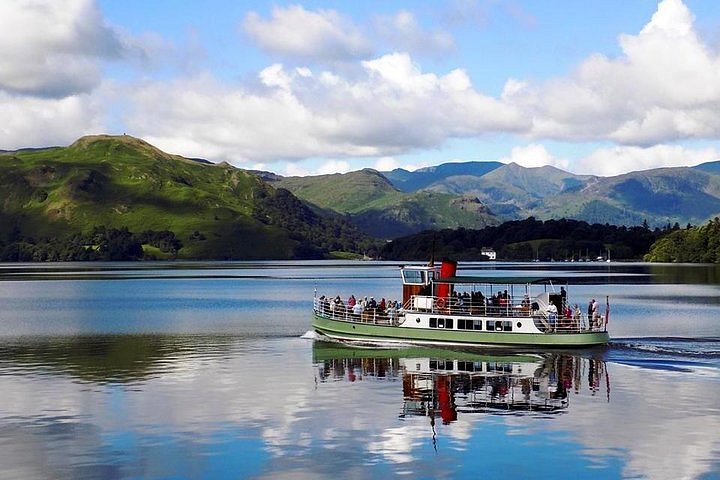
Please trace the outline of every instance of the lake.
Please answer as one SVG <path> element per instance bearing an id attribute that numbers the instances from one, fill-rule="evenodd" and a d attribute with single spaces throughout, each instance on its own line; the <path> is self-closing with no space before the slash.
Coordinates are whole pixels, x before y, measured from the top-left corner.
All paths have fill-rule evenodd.
<path id="1" fill-rule="evenodd" d="M 570 301 L 584 305 L 592 297 L 611 298 L 610 345 L 602 348 L 562 351 L 402 348 L 356 348 L 320 341 L 309 331 L 313 293 L 397 298 L 400 294 L 397 263 L 374 262 L 290 262 L 102 263 L 78 264 L 0 264 L 0 479 L 332 478 L 720 478 L 720 266 L 581 263 L 478 263 L 460 266 L 461 272 L 476 276 L 487 270 L 593 276 L 599 284 L 570 285 Z"/>

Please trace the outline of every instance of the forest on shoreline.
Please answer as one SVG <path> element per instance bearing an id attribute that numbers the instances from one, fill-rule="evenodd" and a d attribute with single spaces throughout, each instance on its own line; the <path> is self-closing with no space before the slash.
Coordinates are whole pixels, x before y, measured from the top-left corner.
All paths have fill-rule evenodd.
<path id="1" fill-rule="evenodd" d="M 720 263 L 720 219 L 716 218 L 702 226 L 681 228 L 678 224 L 652 229 L 645 225 L 632 227 L 595 224 L 567 219 L 542 221 L 531 217 L 524 220 L 508 222 L 479 230 L 461 228 L 422 232 L 385 243 L 378 242 L 367 246 L 367 257 L 387 260 L 423 260 L 446 257 L 462 260 L 488 260 L 482 253 L 483 248 L 493 248 L 499 261 L 582 261 L 602 259 L 660 262 L 691 262 Z M 24 236 L 16 227 L 0 238 L 0 262 L 86 261 L 175 260 L 184 243 L 172 230 L 133 232 L 126 227 L 116 228 L 97 226 L 89 234 L 78 233 L 60 237 L 36 239 Z M 343 258 L 358 258 L 358 256 L 314 248 L 298 249 L 296 259 Z M 196 231 L 194 241 L 203 241 L 202 233 Z M 214 260 L 206 257 L 194 260 Z"/>

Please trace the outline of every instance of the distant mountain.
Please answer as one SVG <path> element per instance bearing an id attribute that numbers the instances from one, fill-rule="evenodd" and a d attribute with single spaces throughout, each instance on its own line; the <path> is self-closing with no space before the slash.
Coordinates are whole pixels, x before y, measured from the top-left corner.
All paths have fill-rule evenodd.
<path id="1" fill-rule="evenodd" d="M 0 187 L 4 197 L 0 205 L 0 248 L 14 237 L 31 238 L 62 238 L 67 235 L 91 232 L 96 225 L 114 228 L 126 227 L 135 234 L 148 230 L 174 232 L 183 245 L 178 254 L 180 258 L 250 259 L 314 257 L 330 250 L 363 251 L 371 241 L 342 219 L 325 218 L 312 210 L 286 190 L 274 188 L 254 175 L 226 164 L 212 164 L 168 154 L 139 139 L 128 136 L 99 135 L 81 138 L 70 146 L 41 149 L 26 149 L 0 154 Z"/>
<path id="2" fill-rule="evenodd" d="M 262 177 L 277 186 L 288 189 L 298 197 L 321 209 L 330 210 L 344 216 L 363 231 L 378 238 L 392 238 L 428 229 L 468 226 L 475 228 L 498 224 L 498 220 L 484 204 L 472 196 L 464 196 L 425 191 L 406 193 L 399 190 L 381 173 L 371 169 L 365 169 L 351 173 L 302 177 L 285 177 L 263 174 Z"/>
<path id="3" fill-rule="evenodd" d="M 403 191 L 410 192 L 426 188 L 430 185 L 439 182 L 448 177 L 461 176 L 473 176 L 477 177 L 482 176 L 502 166 L 502 163 L 493 161 L 483 162 L 473 161 L 475 162 L 468 162 L 448 163 L 419 169 L 411 172 L 403 169 L 397 169 L 387 172 L 381 172 L 385 177 L 391 181 L 394 186 Z"/>
<path id="4" fill-rule="evenodd" d="M 541 205 L 535 207 L 531 212 L 541 218 L 556 218 L 560 216 L 585 220 L 590 222 L 637 225 L 645 221 L 652 225 L 659 226 L 677 222 L 681 224 L 699 224 L 720 212 L 720 178 L 688 167 L 656 169 L 630 173 L 613 177 L 596 178 L 578 191 L 566 192 L 545 199 Z"/>
<path id="5" fill-rule="evenodd" d="M 602 177 L 590 175 L 575 175 L 550 166 L 527 168 L 513 163 L 501 166 L 481 175 L 466 173 L 440 177 L 428 183 L 420 190 L 475 197 L 502 220 L 522 219 L 532 216 L 541 219 L 571 218 L 590 222 L 630 225 L 637 225 L 646 221 L 652 226 L 664 226 L 669 222 L 700 224 L 720 213 L 720 191 L 718 187 L 719 162 L 711 162 L 695 167 L 666 168 L 635 172 L 613 177 Z M 465 164 L 445 164 L 457 169 Z"/>
<path id="6" fill-rule="evenodd" d="M 720 160 L 716 161 L 708 162 L 693 167 L 694 169 L 717 175 L 720 175 Z"/>

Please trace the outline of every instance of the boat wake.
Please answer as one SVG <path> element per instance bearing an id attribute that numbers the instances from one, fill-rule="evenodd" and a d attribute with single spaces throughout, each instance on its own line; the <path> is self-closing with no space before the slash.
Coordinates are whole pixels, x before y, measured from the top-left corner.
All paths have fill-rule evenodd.
<path id="1" fill-rule="evenodd" d="M 308 330 L 308 331 L 301 335 L 300 338 L 304 339 L 317 340 L 323 340 L 325 337 L 319 334 L 313 330 Z"/>
<path id="2" fill-rule="evenodd" d="M 661 337 L 649 337 L 645 338 L 630 338 L 613 340 L 610 345 L 614 351 L 625 352 L 634 352 L 641 353 L 643 352 L 673 356 L 678 355 L 688 358 L 695 358 L 720 359 L 720 338 L 711 337 L 703 338 Z"/>
<path id="3" fill-rule="evenodd" d="M 720 378 L 720 338 L 698 338 L 654 337 L 652 338 L 631 338 L 614 340 L 608 353 L 608 360 L 614 362 L 648 369 L 692 373 Z"/>

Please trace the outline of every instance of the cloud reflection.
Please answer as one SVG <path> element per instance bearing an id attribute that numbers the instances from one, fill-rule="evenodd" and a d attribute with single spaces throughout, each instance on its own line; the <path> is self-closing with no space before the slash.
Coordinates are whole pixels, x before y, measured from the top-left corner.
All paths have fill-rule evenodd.
<path id="1" fill-rule="evenodd" d="M 0 462 L 9 478 L 156 477 L 174 476 L 215 478 L 260 475 L 276 478 L 362 478 L 405 474 L 435 477 L 472 478 L 480 468 L 490 476 L 511 464 L 523 476 L 552 475 L 561 463 L 564 475 L 588 477 L 637 476 L 653 478 L 695 478 L 717 472 L 720 423 L 717 377 L 659 368 L 651 369 L 603 361 L 603 353 L 541 354 L 497 357 L 425 352 L 392 353 L 357 350 L 326 351 L 304 339 L 247 339 L 227 337 L 159 336 L 149 343 L 145 337 L 118 338 L 124 352 L 136 352 L 122 372 L 101 367 L 107 356 L 77 355 L 78 343 L 65 338 L 51 342 L 52 347 L 30 349 L 22 342 L 0 349 L 0 447 Z M 522 455 L 533 469 L 515 462 Z"/>

